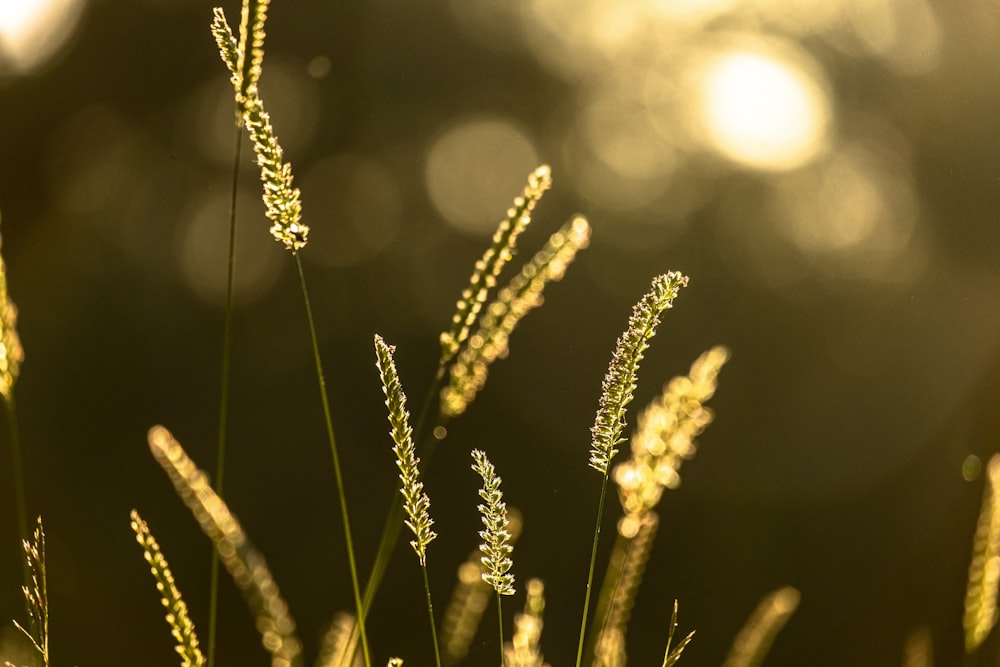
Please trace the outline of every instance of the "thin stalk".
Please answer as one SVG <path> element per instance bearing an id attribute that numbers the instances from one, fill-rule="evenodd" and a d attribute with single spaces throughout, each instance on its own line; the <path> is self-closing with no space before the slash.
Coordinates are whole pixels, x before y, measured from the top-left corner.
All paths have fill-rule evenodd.
<path id="1" fill-rule="evenodd" d="M 437 667 L 441 667 L 441 662 L 440 653 L 432 602 L 428 576 L 426 565 L 421 566 L 422 571 L 428 611 L 435 656 L 435 663 Z"/>
<path id="2" fill-rule="evenodd" d="M 25 487 L 23 475 L 23 467 L 20 446 L 19 430 L 17 421 L 13 387 L 9 387 L 5 402 L 7 407 L 9 435 L 11 448 L 11 457 L 17 522 L 20 540 L 22 544 L 28 541 L 30 535 L 28 531 Z M 26 558 L 21 558 L 23 584 L 30 587 L 31 575 Z"/>
<path id="3" fill-rule="evenodd" d="M 216 472 L 214 490 L 221 498 L 223 494 L 230 383 L 231 349 L 235 263 L 235 241 L 238 193 L 242 140 L 242 129 L 237 125 L 235 135 L 234 156 L 232 173 L 230 206 L 226 304 L 225 309 L 221 369 Z M 208 632 L 206 652 L 207 667 L 214 667 L 217 628 L 219 585 L 219 561 L 217 547 L 213 544 L 210 580 Z"/>
<path id="4" fill-rule="evenodd" d="M 367 581 L 363 598 L 363 605 L 360 618 L 366 618 L 390 561 L 392 552 L 397 542 L 403 523 L 403 499 L 399 493 L 393 493 L 393 500 L 386 518 L 372 570 Z M 422 434 L 430 408 L 444 378 L 446 366 L 440 363 L 436 375 L 424 400 L 414 430 L 414 440 L 421 443 Z M 418 456 L 423 464 L 421 472 L 425 469 L 436 447 L 437 438 L 428 438 Z"/>
<path id="5" fill-rule="evenodd" d="M 578 651 L 576 661 L 576 667 L 580 667 L 582 659 L 592 585 L 594 576 L 600 531 L 605 503 L 608 478 L 606 472 L 603 479 L 593 541 L 587 584 L 578 645 Z"/>
<path id="6" fill-rule="evenodd" d="M 499 640 L 500 650 L 500 661 L 501 667 L 505 667 L 504 641 L 503 630 L 503 620 L 502 613 L 501 596 L 499 592 L 496 593 L 498 616 Z"/>
<path id="7" fill-rule="evenodd" d="M 294 253 L 295 260 L 306 312 L 326 428 L 330 446 L 341 510 L 345 541 L 353 590 L 358 617 L 358 624 L 365 667 L 371 667 L 368 643 L 365 627 L 364 608 L 362 601 L 354 549 L 350 525 L 343 477 L 332 422 L 315 325 L 300 256 L 298 253 Z"/>

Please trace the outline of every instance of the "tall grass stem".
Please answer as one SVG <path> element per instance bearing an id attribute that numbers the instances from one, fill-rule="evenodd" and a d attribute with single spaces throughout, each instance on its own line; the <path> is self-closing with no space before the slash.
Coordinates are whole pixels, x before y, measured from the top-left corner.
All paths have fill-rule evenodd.
<path id="1" fill-rule="evenodd" d="M 332 422 L 315 325 L 301 260 L 300 254 L 296 251 L 294 255 L 307 318 L 327 434 L 334 467 L 335 479 L 338 492 L 348 561 L 358 618 L 358 624 L 365 667 L 371 667 L 371 663 L 365 624 L 364 612 L 351 530 L 344 483 Z"/>
<path id="2" fill-rule="evenodd" d="M 219 496 L 223 495 L 225 465 L 231 368 L 231 361 L 234 277 L 235 273 L 235 248 L 238 190 L 242 142 L 242 130 L 237 124 L 235 134 L 229 217 L 229 235 L 227 269 L 227 285 L 224 318 L 218 423 L 217 454 L 214 489 Z M 210 579 L 208 633 L 206 651 L 206 662 L 208 667 L 214 667 L 218 610 L 219 580 L 219 563 L 217 547 L 213 545 Z"/>
<path id="3" fill-rule="evenodd" d="M 496 596 L 497 602 L 498 620 L 500 655 L 500 661 L 501 667 L 506 667 L 505 659 L 504 646 L 503 624 L 502 607 L 502 597 L 499 591 L 497 591 Z"/>
<path id="4" fill-rule="evenodd" d="M 578 651 L 575 666 L 580 667 L 582 660 L 592 586 L 594 577 L 600 532 L 605 503 L 608 480 L 607 472 L 603 477 L 601 492 L 594 533 L 587 583 L 578 644 Z"/>
<path id="5" fill-rule="evenodd" d="M 432 636 L 436 667 L 441 667 L 441 661 L 438 637 L 435 621 L 431 594 L 428 575 L 426 565 L 422 565 L 423 582 L 427 601 L 427 606 Z"/>

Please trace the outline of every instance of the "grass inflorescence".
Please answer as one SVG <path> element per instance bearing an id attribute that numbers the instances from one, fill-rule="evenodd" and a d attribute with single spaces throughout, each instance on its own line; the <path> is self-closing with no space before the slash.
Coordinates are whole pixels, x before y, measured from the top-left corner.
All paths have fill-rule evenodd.
<path id="1" fill-rule="evenodd" d="M 483 529 L 467 538 L 479 548 L 458 568 L 458 581 L 438 632 L 428 570 L 428 548 L 437 536 L 424 476 L 433 446 L 444 437 L 446 421 L 461 417 L 485 385 L 491 364 L 509 353 L 511 336 L 525 316 L 543 303 L 546 286 L 562 278 L 578 253 L 590 243 L 592 228 L 583 216 L 573 216 L 498 290 L 499 280 L 544 193 L 552 187 L 552 169 L 544 164 L 532 171 L 475 267 L 440 340 L 437 370 L 413 423 L 395 361 L 395 348 L 375 334 L 375 363 L 384 397 L 399 485 L 362 596 L 344 484 L 313 313 L 300 256 L 311 232 L 302 219 L 301 195 L 260 95 L 268 0 L 244 0 L 237 37 L 220 7 L 212 12 L 211 31 L 232 82 L 238 132 L 246 131 L 255 151 L 270 234 L 293 255 L 301 289 L 338 496 L 354 604 L 353 612 L 338 612 L 322 640 L 317 667 L 403 665 L 387 646 L 373 659 L 366 632 L 366 619 L 402 526 L 408 528 L 422 574 L 435 664 L 453 665 L 467 658 L 492 597 L 496 602 L 496 632 L 500 664 L 509 667 L 545 667 L 542 633 L 547 604 L 541 579 L 526 578 L 523 610 L 514 617 L 508 643 L 502 598 L 516 596 L 512 554 L 522 517 L 505 502 L 499 474 L 485 451 L 470 447 L 473 469 L 481 478 L 478 507 Z M 689 278 L 673 270 L 656 277 L 635 306 L 615 346 L 601 386 L 586 464 L 581 451 L 576 470 L 594 469 L 602 476 L 576 651 L 576 665 L 625 665 L 629 654 L 627 631 L 661 520 L 657 509 L 666 490 L 678 488 L 680 467 L 697 452 L 696 440 L 715 418 L 708 406 L 730 351 L 713 346 L 693 363 L 688 374 L 673 378 L 639 416 L 630 441 L 631 457 L 612 467 L 625 438 L 628 411 L 636 393 L 640 366 L 662 321 Z M 216 488 L 167 429 L 156 425 L 147 433 L 150 450 L 215 550 L 215 554 L 244 596 L 273 667 L 303 666 L 304 650 L 288 605 L 265 561 L 222 496 L 234 255 L 235 204 L 231 211 L 228 302 L 223 359 Z M 15 623 L 30 645 L 35 663 L 49 666 L 49 611 L 44 532 L 40 521 L 29 540 L 13 395 L 24 353 L 16 329 L 17 311 L 7 294 L 6 267 L 0 257 L 0 394 L 9 409 L 16 512 L 24 548 L 26 623 Z M 997 592 L 1000 578 L 1000 455 L 991 460 L 970 563 L 964 622 L 967 654 L 978 652 L 998 621 Z M 152 574 L 182 666 L 213 665 L 217 591 L 214 575 L 209 610 L 209 647 L 203 655 L 191 615 L 159 544 L 138 512 L 133 510 L 130 524 Z M 736 638 L 725 667 L 759 666 L 776 636 L 798 607 L 801 593 L 789 585 L 765 597 Z M 593 615 L 590 609 L 609 479 L 615 483 L 622 513 Z M 690 632 L 677 642 L 678 602 L 659 610 L 670 621 L 656 643 L 665 642 L 662 667 L 675 666 L 695 634 Z M 908 664 L 920 664 L 930 652 L 930 634 L 917 632 L 907 644 Z M 235 203 L 239 157 L 237 142 L 233 186 Z M 556 599 L 561 617 L 571 613 Z"/>

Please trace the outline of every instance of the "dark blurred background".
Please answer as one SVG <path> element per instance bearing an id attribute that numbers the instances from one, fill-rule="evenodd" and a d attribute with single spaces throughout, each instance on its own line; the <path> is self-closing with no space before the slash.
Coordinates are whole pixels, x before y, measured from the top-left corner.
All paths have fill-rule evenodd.
<path id="1" fill-rule="evenodd" d="M 514 553 L 517 582 L 539 575 L 548 583 L 544 653 L 554 666 L 573 661 L 600 479 L 587 465 L 590 426 L 614 341 L 653 275 L 675 268 L 692 276 L 643 363 L 634 409 L 643 406 L 705 349 L 720 342 L 733 350 L 712 405 L 718 416 L 661 506 L 661 528 L 628 638 L 633 665 L 660 664 L 672 602 L 679 598 L 681 629 L 698 631 L 681 664 L 717 665 L 761 596 L 786 584 L 801 589 L 802 604 L 774 646 L 766 665 L 898 665 L 909 633 L 929 628 L 937 665 L 960 663 L 964 588 L 983 480 L 973 464 L 1000 449 L 996 383 L 1000 370 L 1000 3 L 983 0 L 436 0 L 276 0 L 271 7 L 261 92 L 301 189 L 312 241 L 302 254 L 317 318 L 361 563 L 372 557 L 396 480 L 371 341 L 376 331 L 397 346 L 396 361 L 412 405 L 422 401 L 437 363 L 437 337 L 497 223 L 535 165 L 550 163 L 555 180 L 520 243 L 525 258 L 573 213 L 588 215 L 594 241 L 519 329 L 470 412 L 454 424 L 426 479 L 440 538 L 430 547 L 429 566 L 438 608 L 443 610 L 457 565 L 477 543 L 476 476 L 469 469 L 471 447 L 486 449 L 527 524 Z M 14 0 L 0 4 L 0 206 L 5 260 L 27 356 L 17 390 L 30 513 L 43 515 L 48 537 L 53 664 L 169 666 L 177 661 L 151 578 L 128 526 L 129 509 L 138 508 L 158 536 L 205 640 L 210 547 L 147 450 L 145 431 L 156 422 L 168 426 L 204 469 L 214 467 L 233 124 L 232 91 L 209 31 L 212 4 L 190 0 Z M 227 499 L 270 564 L 292 608 L 311 662 L 324 623 L 351 603 L 330 461 L 293 260 L 267 233 L 256 170 L 246 145 L 241 190 Z M 412 666 L 432 664 L 417 560 L 401 542 L 372 621 L 376 663 L 399 654 Z M 238 591 L 223 580 L 219 665 L 268 665 Z M 4 455 L 0 520 L 0 618 L 23 618 L 9 456 Z M 495 624 L 487 620 L 467 664 L 495 664 Z M 608 513 L 603 558 L 617 518 Z M 990 661 L 1000 648 L 994 637 L 983 651 Z"/>

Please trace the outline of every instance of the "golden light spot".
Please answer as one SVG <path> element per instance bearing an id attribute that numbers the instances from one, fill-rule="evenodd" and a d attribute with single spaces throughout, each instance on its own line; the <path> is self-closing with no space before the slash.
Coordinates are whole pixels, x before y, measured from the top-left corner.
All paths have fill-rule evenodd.
<path id="1" fill-rule="evenodd" d="M 868 279 L 907 274 L 919 268 L 922 262 L 919 244 L 913 243 L 920 207 L 907 160 L 890 145 L 891 127 L 877 126 L 879 140 L 850 142 L 824 161 L 780 184 L 776 201 L 779 207 L 780 230 L 800 252 L 812 258 L 830 262 Z M 904 262 L 909 268 L 903 272 Z"/>
<path id="2" fill-rule="evenodd" d="M 78 23 L 83 7 L 83 0 L 5 0 L 0 3 L 0 72 L 12 72 L 22 74 L 38 67 L 58 52 L 70 36 Z"/>
<path id="3" fill-rule="evenodd" d="M 193 204 L 181 216 L 175 245 L 177 261 L 181 275 L 195 294 L 210 303 L 224 304 L 226 296 L 226 273 L 229 236 L 229 196 L 223 188 L 216 195 Z M 239 249 L 239 269 L 235 272 L 234 299 L 238 302 L 247 302 L 264 294 L 277 278 L 282 253 L 275 252 L 273 243 L 261 224 L 237 224 L 237 245 Z M 239 198 L 238 209 L 248 215 L 263 216 L 262 205 L 255 192 L 248 191 Z"/>
<path id="4" fill-rule="evenodd" d="M 731 48 L 707 57 L 697 72 L 695 115 L 708 146 L 732 161 L 756 169 L 778 171 L 799 167 L 816 157 L 825 146 L 831 118 L 830 102 L 817 70 L 805 54 L 787 45 L 757 42 Z"/>
<path id="5" fill-rule="evenodd" d="M 329 75 L 332 70 L 332 62 L 330 58 L 324 55 L 319 55 L 312 58 L 307 64 L 306 71 L 309 76 L 316 79 L 322 79 Z"/>
<path id="6" fill-rule="evenodd" d="M 511 121 L 500 117 L 487 117 L 459 121 L 444 130 L 434 141 L 429 150 L 425 168 L 425 181 L 432 203 L 448 224 L 464 232 L 475 234 L 489 234 L 495 229 L 497 221 L 510 206 L 510 198 L 523 190 L 523 174 L 531 172 L 539 163 L 535 147 L 526 134 Z"/>
<path id="7" fill-rule="evenodd" d="M 982 463 L 980 458 L 973 454 L 969 454 L 962 463 L 961 471 L 964 480 L 970 482 L 976 480 L 982 472 Z"/>
<path id="8" fill-rule="evenodd" d="M 324 227 L 324 234 L 310 240 L 310 252 L 306 257 L 310 260 L 337 267 L 355 265 L 378 255 L 396 239 L 401 226 L 402 202 L 398 186 L 392 171 L 375 159 L 355 154 L 337 154 L 320 160 L 307 171 L 301 181 L 302 190 L 309 194 L 308 204 L 311 211 L 320 212 L 323 218 L 336 223 Z"/>

